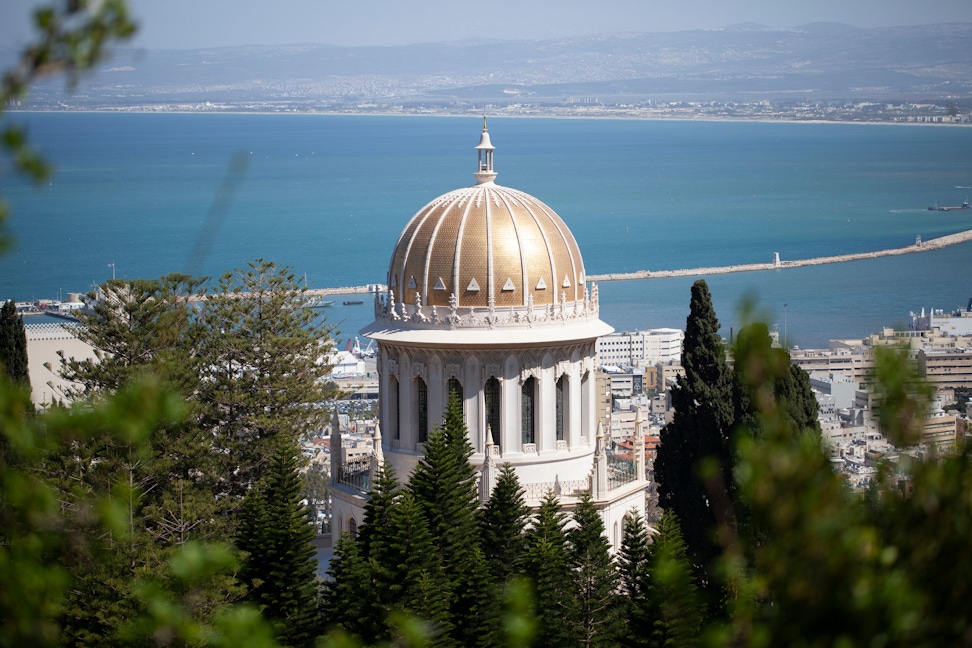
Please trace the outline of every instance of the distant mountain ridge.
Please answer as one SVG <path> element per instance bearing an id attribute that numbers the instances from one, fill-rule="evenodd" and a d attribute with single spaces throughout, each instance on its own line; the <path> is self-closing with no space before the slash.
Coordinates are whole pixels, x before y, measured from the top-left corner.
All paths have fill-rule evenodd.
<path id="1" fill-rule="evenodd" d="M 822 99 L 913 100 L 972 97 L 972 24 L 944 24 L 866 29 L 835 23 L 817 23 L 781 30 L 751 22 L 722 29 L 658 33 L 618 33 L 532 41 L 475 40 L 382 47 L 346 47 L 306 44 L 170 50 L 119 50 L 71 101 L 96 105 L 168 104 L 182 102 L 287 102 L 321 107 L 379 102 L 401 105 L 418 102 L 443 104 L 581 101 L 595 97 L 598 102 L 693 100 L 804 96 Z M 64 101 L 64 94 L 42 86 L 33 96 L 38 103 Z M 16 54 L 8 48 L 0 48 L 0 61 L 9 65 Z"/>

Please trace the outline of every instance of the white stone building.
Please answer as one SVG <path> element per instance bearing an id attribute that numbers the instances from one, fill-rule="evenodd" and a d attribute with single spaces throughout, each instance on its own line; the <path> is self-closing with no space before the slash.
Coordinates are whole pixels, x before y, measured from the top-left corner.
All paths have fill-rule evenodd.
<path id="1" fill-rule="evenodd" d="M 442 419 L 450 392 L 460 396 L 473 453 L 471 460 L 480 472 L 481 499 L 487 500 L 501 465 L 508 462 L 516 471 L 529 505 L 536 506 L 548 489 L 558 494 L 563 507 L 570 511 L 583 491 L 590 491 L 614 548 L 620 545 L 623 516 L 632 509 L 644 513 L 645 472 L 643 439 L 631 453 L 612 452 L 605 431 L 596 424 L 596 340 L 613 330 L 598 318 L 598 288 L 587 286 L 583 261 L 577 243 L 567 226 L 550 207 L 530 195 L 494 183 L 493 148 L 484 122 L 478 153 L 477 184 L 436 197 L 410 219 L 392 252 L 387 275 L 388 294 L 375 297 L 375 321 L 361 333 L 377 342 L 381 439 L 373 462 L 390 461 L 403 482 L 421 459 L 425 438 Z M 356 488 L 363 482 L 335 465 L 333 529 L 338 533 L 355 529 L 361 522 L 366 494 Z"/>

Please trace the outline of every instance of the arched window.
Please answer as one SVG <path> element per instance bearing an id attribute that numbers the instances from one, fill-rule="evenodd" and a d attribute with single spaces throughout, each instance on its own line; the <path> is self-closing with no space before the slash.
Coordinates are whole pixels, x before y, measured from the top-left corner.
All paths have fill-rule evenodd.
<path id="1" fill-rule="evenodd" d="M 458 399 L 460 403 L 463 403 L 463 389 L 462 385 L 457 378 L 453 377 L 448 380 L 447 388 L 448 386 L 448 396 L 450 400 L 454 397 Z"/>
<path id="2" fill-rule="evenodd" d="M 492 441 L 497 448 L 501 448 L 500 403 L 500 384 L 497 378 L 491 377 L 486 381 L 484 389 L 484 401 L 487 427 L 492 430 Z"/>
<path id="3" fill-rule="evenodd" d="M 356 538 L 357 534 L 357 524 L 355 518 L 351 517 L 349 520 L 349 533 L 352 538 Z"/>
<path id="4" fill-rule="evenodd" d="M 536 379 L 532 376 L 523 382 L 521 389 L 521 435 L 523 444 L 531 444 L 535 443 L 536 407 L 535 409 L 536 393 Z"/>
<path id="5" fill-rule="evenodd" d="M 428 389 L 425 381 L 421 378 L 417 378 L 417 407 L 418 443 L 426 443 L 428 434 Z"/>
<path id="6" fill-rule="evenodd" d="M 390 376 L 389 383 L 392 397 L 389 406 L 389 422 L 392 427 L 392 438 L 395 440 L 400 440 L 400 393 L 398 380 L 396 376 Z"/>
<path id="7" fill-rule="evenodd" d="M 556 424 L 556 440 L 561 441 L 565 440 L 565 421 L 566 417 L 568 384 L 567 383 L 567 375 L 563 373 L 556 383 L 556 410 L 555 414 Z"/>

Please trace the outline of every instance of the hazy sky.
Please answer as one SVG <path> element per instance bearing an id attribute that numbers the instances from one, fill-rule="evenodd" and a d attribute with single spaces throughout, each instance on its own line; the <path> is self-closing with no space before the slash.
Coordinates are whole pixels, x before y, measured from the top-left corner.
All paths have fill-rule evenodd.
<path id="1" fill-rule="evenodd" d="M 791 27 L 818 21 L 841 22 L 861 27 L 939 23 L 972 22 L 972 0 L 693 0 L 689 2 L 669 0 L 490 0 L 482 3 L 456 0 L 128 0 L 141 27 L 134 45 L 152 48 L 187 48 L 255 44 L 314 43 L 345 45 L 384 45 L 447 41 L 468 38 L 534 39 L 619 31 L 651 32 L 724 27 L 743 22 L 756 22 L 775 27 Z M 0 44 L 21 47 L 29 38 L 28 17 L 31 5 L 49 4 L 52 0 L 0 0 Z"/>

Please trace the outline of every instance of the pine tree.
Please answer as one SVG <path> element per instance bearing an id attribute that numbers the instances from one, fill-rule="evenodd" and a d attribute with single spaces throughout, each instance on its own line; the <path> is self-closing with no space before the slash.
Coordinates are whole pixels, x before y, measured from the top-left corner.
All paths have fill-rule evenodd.
<path id="1" fill-rule="evenodd" d="M 514 574 L 519 573 L 526 547 L 525 528 L 530 512 L 524 501 L 524 491 L 520 485 L 514 469 L 506 462 L 501 470 L 490 498 L 480 515 L 480 528 L 482 547 L 492 575 L 498 584 L 506 585 Z"/>
<path id="2" fill-rule="evenodd" d="M 651 578 L 649 570 L 649 540 L 647 530 L 642 518 L 635 510 L 624 517 L 622 542 L 617 559 L 620 583 L 622 616 L 626 620 L 619 641 L 622 646 L 634 648 L 651 646 L 651 636 L 655 620 L 658 616 L 651 590 Z"/>
<path id="3" fill-rule="evenodd" d="M 23 324 L 22 317 L 17 315 L 14 301 L 5 301 L 0 309 L 0 364 L 11 381 L 23 387 L 30 387 L 29 379 L 26 334 Z"/>
<path id="4" fill-rule="evenodd" d="M 617 595 L 618 577 L 616 566 L 610 555 L 610 546 L 604 534 L 603 522 L 588 492 L 581 496 L 574 514 L 575 526 L 568 531 L 569 549 L 568 553 L 576 595 L 577 619 L 581 633 L 581 644 L 586 647 L 616 645 L 620 629 L 619 609 L 620 601 Z"/>
<path id="5" fill-rule="evenodd" d="M 652 632 L 652 645 L 661 647 L 670 645 L 691 647 L 699 643 L 703 619 L 702 610 L 691 566 L 688 561 L 677 518 L 672 511 L 665 511 L 658 527 L 658 534 L 649 548 L 648 558 L 654 607 L 659 611 Z"/>
<path id="6" fill-rule="evenodd" d="M 720 552 L 715 537 L 718 524 L 728 522 L 728 504 L 730 500 L 732 456 L 730 434 L 734 416 L 731 372 L 727 369 L 723 345 L 718 333 L 719 327 L 706 282 L 699 279 L 692 287 L 692 295 L 683 348 L 682 365 L 685 371 L 672 390 L 673 420 L 663 429 L 654 468 L 658 485 L 660 506 L 677 514 L 691 562 L 700 580 L 714 602 L 722 600 L 712 573 L 712 562 Z"/>
<path id="7" fill-rule="evenodd" d="M 374 612 L 374 586 L 368 561 L 361 555 L 359 543 L 349 533 L 344 533 L 335 544 L 333 553 L 324 585 L 324 609 L 325 628 L 331 631 L 339 629 L 345 632 L 363 639 L 367 643 L 373 643 L 377 635 L 384 628 L 364 627 L 361 621 Z"/>
<path id="8" fill-rule="evenodd" d="M 533 646 L 541 647 L 558 648 L 562 646 L 576 645 L 580 640 L 576 614 L 576 605 L 567 552 L 566 519 L 556 496 L 549 490 L 542 500 L 531 526 L 526 533 L 527 550 L 523 561 L 523 571 L 533 584 L 536 609 L 537 633 Z"/>
<path id="9" fill-rule="evenodd" d="M 388 593 L 387 609 L 392 612 L 405 613 L 421 619 L 427 626 L 427 635 L 432 645 L 456 645 L 451 636 L 454 630 L 449 613 L 449 603 L 452 593 L 441 567 L 433 538 L 425 522 L 423 511 L 411 493 L 404 493 L 399 501 L 391 511 L 389 522 L 389 536 L 398 540 L 389 545 L 386 552 L 386 585 Z"/>
<path id="10" fill-rule="evenodd" d="M 497 623 L 497 607 L 491 595 L 493 585 L 479 541 L 477 513 L 479 501 L 474 471 L 469 462 L 472 451 L 461 415 L 455 413 L 457 405 L 461 413 L 461 404 L 453 396 L 447 410 L 445 427 L 433 430 L 425 445 L 425 454 L 410 478 L 408 488 L 424 512 L 451 595 L 449 608 L 453 639 L 463 646 L 486 645 L 492 641 Z"/>
<path id="11" fill-rule="evenodd" d="M 318 635 L 317 619 L 316 552 L 312 543 L 315 533 L 309 509 L 301 500 L 299 476 L 297 470 L 296 450 L 292 445 L 281 443 L 272 457 L 267 474 L 256 484 L 246 499 L 242 511 L 237 546 L 246 553 L 240 577 L 249 587 L 247 598 L 260 606 L 263 614 L 277 629 L 279 638 L 285 646 L 311 646 Z"/>
<path id="12" fill-rule="evenodd" d="M 331 349 L 327 328 L 315 324 L 316 314 L 309 305 L 305 289 L 289 269 L 261 259 L 251 263 L 246 269 L 226 273 L 204 303 L 201 315 L 208 329 L 199 347 L 201 379 L 197 399 L 205 405 L 200 423 L 213 433 L 219 455 L 227 460 L 221 490 L 233 497 L 242 497 L 266 467 L 278 437 L 291 444 L 302 434 L 322 427 L 326 413 L 318 406 L 332 395 L 332 389 L 325 379 L 331 368 L 323 361 Z"/>

